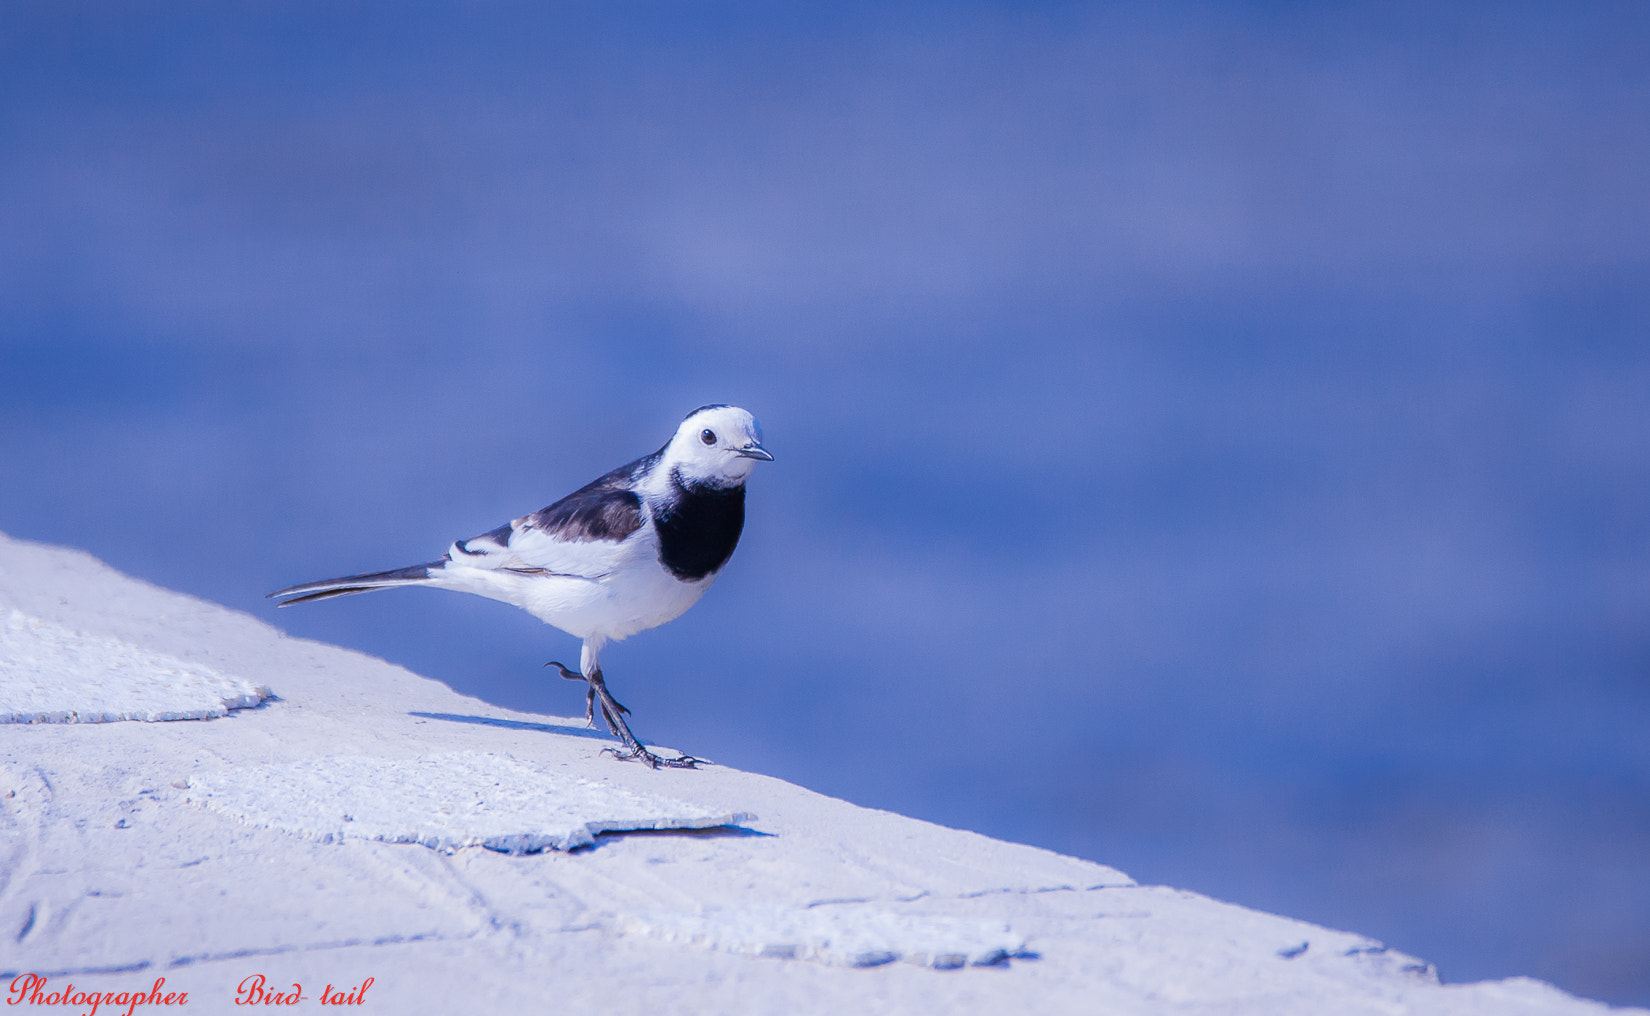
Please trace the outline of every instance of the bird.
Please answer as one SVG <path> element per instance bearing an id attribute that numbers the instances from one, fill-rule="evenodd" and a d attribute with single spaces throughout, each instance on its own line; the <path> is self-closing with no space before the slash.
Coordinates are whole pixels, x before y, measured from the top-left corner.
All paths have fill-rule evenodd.
<path id="1" fill-rule="evenodd" d="M 551 660 L 564 678 L 586 682 L 586 722 L 593 725 L 597 702 L 610 732 L 620 737 L 625 750 L 605 749 L 619 758 L 639 760 L 651 767 L 693 768 L 704 761 L 688 755 L 661 757 L 641 745 L 624 718 L 629 712 L 608 691 L 599 660 L 604 645 L 675 620 L 703 596 L 733 554 L 744 525 L 746 484 L 757 462 L 774 460 L 763 445 L 760 425 L 748 410 L 714 403 L 689 413 L 666 444 L 657 451 L 612 470 L 548 506 L 475 537 L 454 542 L 439 560 L 402 568 L 304 583 L 270 593 L 280 607 L 403 586 L 425 586 L 474 594 L 510 603 L 582 641 L 578 672 Z"/>

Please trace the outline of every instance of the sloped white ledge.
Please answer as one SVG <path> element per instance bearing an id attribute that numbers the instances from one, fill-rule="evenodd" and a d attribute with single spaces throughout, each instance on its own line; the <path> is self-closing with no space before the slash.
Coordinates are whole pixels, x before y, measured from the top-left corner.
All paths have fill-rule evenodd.
<path id="1" fill-rule="evenodd" d="M 0 537 L 0 704 L 12 719 L 0 731 L 0 980 L 22 972 L 50 973 L 53 986 L 121 992 L 163 976 L 204 1012 L 233 1011 L 235 985 L 251 974 L 307 993 L 375 978 L 369 1007 L 397 1013 L 505 1012 L 796 1013 L 1345 1014 L 1525 1016 L 1608 1012 L 1532 979 L 1441 985 L 1429 964 L 1361 937 L 1159 886 L 1141 886 L 1109 867 L 856 806 L 727 766 L 657 772 L 614 761 L 581 723 L 496 709 L 375 658 L 286 636 L 262 621 L 122 576 L 81 553 Z M 87 719 L 214 717 L 261 700 L 264 706 L 206 723 L 86 723 Z"/>

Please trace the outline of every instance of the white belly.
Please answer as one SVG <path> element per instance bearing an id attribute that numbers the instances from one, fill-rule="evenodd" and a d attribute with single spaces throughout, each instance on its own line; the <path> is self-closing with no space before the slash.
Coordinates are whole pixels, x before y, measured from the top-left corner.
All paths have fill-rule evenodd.
<path id="1" fill-rule="evenodd" d="M 618 640 L 675 619 L 693 605 L 715 581 L 714 573 L 696 582 L 683 582 L 672 575 L 659 563 L 656 539 L 644 539 L 641 533 L 621 546 L 623 551 L 605 577 L 590 578 L 479 568 L 452 563 L 435 579 L 441 587 L 481 595 L 507 602 L 580 639 Z"/>

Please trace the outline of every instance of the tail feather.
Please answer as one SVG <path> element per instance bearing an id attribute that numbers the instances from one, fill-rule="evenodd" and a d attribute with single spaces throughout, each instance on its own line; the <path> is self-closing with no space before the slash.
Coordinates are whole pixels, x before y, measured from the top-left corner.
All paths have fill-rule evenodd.
<path id="1" fill-rule="evenodd" d="M 419 583 L 428 580 L 434 571 L 439 571 L 447 562 L 447 558 L 441 560 L 394 570 L 361 574 L 300 584 L 267 594 L 268 598 L 290 597 L 279 602 L 277 606 L 284 607 L 299 603 Z"/>

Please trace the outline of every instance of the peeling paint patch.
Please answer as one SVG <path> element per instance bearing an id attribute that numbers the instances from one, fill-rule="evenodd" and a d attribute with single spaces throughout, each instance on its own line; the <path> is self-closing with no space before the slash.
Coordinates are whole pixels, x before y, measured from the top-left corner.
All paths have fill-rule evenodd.
<path id="1" fill-rule="evenodd" d="M 273 694 L 267 687 L 107 637 L 74 631 L 14 609 L 0 617 L 0 723 L 91 723 L 130 720 L 150 722 L 224 717 L 232 709 L 255 707 Z"/>
<path id="2" fill-rule="evenodd" d="M 248 766 L 190 776 L 187 799 L 248 823 L 326 842 L 340 842 L 347 838 L 418 844 L 445 851 L 474 846 L 515 854 L 591 846 L 602 833 L 645 830 L 698 830 L 738 825 L 755 817 L 746 813 L 722 812 L 675 800 L 539 769 L 505 755 L 458 751 L 402 760 L 357 755 L 335 756 L 290 763 Z"/>

